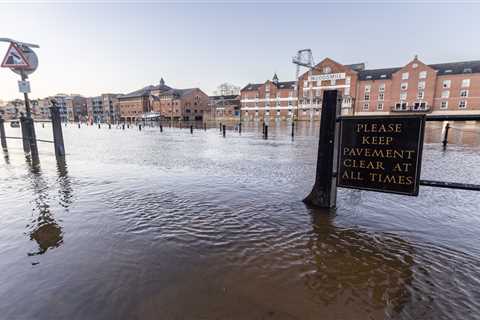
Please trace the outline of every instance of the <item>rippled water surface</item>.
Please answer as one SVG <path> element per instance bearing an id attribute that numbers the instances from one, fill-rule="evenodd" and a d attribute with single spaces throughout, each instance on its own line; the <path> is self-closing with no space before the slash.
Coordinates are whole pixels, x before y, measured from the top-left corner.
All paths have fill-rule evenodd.
<path id="1" fill-rule="evenodd" d="M 161 134 L 158 128 L 127 129 L 67 126 L 64 130 L 67 153 L 66 162 L 55 162 L 52 145 L 40 143 L 41 166 L 33 168 L 24 155 L 19 141 L 10 140 L 8 153 L 0 162 L 0 319 L 395 319 L 480 319 L 480 192 L 421 187 L 418 197 L 339 189 L 338 208 L 331 212 L 308 209 L 301 201 L 313 184 L 316 161 L 318 126 L 302 122 L 296 129 L 295 140 L 290 139 L 290 126 L 270 124 L 269 140 L 263 140 L 256 124 L 244 125 L 242 135 L 230 128 L 225 139 L 215 127 L 207 131 L 167 128 Z M 480 184 L 480 125 L 454 124 L 450 134 L 450 143 L 445 153 L 440 146 L 441 125 L 429 125 L 425 140 L 422 178 Z M 37 125 L 37 138 L 51 139 L 51 127 Z M 7 128 L 7 136 L 20 136 L 19 129 Z"/>

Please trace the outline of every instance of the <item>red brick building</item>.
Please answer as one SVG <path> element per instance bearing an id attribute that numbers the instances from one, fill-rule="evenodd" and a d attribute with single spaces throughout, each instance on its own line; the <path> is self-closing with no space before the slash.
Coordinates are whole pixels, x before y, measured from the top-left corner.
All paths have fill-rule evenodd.
<path id="1" fill-rule="evenodd" d="M 455 114 L 480 114 L 480 61 L 469 61 L 427 65 L 416 57 L 402 67 L 366 70 L 363 63 L 347 65 L 341 64 L 329 58 L 324 59 L 311 70 L 299 76 L 296 91 L 294 82 L 287 82 L 283 88 L 279 87 L 278 79 L 261 84 L 249 84 L 241 90 L 242 104 L 242 119 L 252 119 L 290 118 L 294 117 L 300 120 L 319 120 L 322 100 L 324 90 L 339 90 L 342 95 L 342 114 L 387 114 L 410 113 Z M 282 98 L 289 97 L 287 106 Z"/>
<path id="2" fill-rule="evenodd" d="M 275 74 L 272 80 L 268 80 L 264 83 L 260 84 L 248 84 L 242 89 L 240 94 L 241 98 L 241 119 L 248 120 L 269 119 L 273 120 L 277 119 L 279 120 L 292 119 L 294 115 L 294 111 L 297 105 L 297 102 L 295 86 L 295 81 L 280 82 L 276 74 Z"/>

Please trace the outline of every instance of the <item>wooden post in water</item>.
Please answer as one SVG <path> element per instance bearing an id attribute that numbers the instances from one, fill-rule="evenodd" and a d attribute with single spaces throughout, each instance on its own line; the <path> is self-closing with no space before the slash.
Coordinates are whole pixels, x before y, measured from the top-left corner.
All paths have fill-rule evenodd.
<path id="1" fill-rule="evenodd" d="M 5 121 L 2 117 L 1 115 L 0 117 L 0 135 L 1 145 L 3 149 L 3 150 L 7 150 L 7 143 L 6 139 L 4 123 Z"/>
<path id="2" fill-rule="evenodd" d="M 207 129 L 207 125 L 205 121 L 204 123 L 204 131 L 208 130 Z"/>
<path id="3" fill-rule="evenodd" d="M 142 129 L 142 125 L 140 124 L 138 126 L 140 132 Z"/>
<path id="4" fill-rule="evenodd" d="M 162 134 L 163 131 L 163 127 L 161 123 L 160 125 L 160 131 Z"/>
<path id="5" fill-rule="evenodd" d="M 337 170 L 337 165 L 339 137 L 339 125 L 336 121 L 336 117 L 341 115 L 341 96 L 337 90 L 328 90 L 324 92 L 322 106 L 317 162 L 315 183 L 311 192 L 302 202 L 312 206 L 323 208 L 331 208 L 336 206 L 336 178 L 333 173 Z"/>
<path id="6" fill-rule="evenodd" d="M 222 133 L 222 123 L 220 121 L 220 130 Z"/>
<path id="7" fill-rule="evenodd" d="M 239 129 L 239 134 L 241 134 L 242 130 L 242 123 L 240 122 L 238 127 Z"/>
<path id="8" fill-rule="evenodd" d="M 193 125 L 190 125 L 190 133 L 193 134 Z"/>
<path id="9" fill-rule="evenodd" d="M 65 152 L 63 136 L 60 113 L 58 108 L 57 108 L 55 104 L 52 104 L 54 105 L 48 109 L 50 109 L 52 126 L 54 143 L 55 154 L 57 158 L 65 156 Z"/>
<path id="10" fill-rule="evenodd" d="M 442 142 L 443 146 L 444 151 L 445 150 L 447 146 L 448 142 L 448 133 L 450 128 L 450 124 L 448 122 L 445 127 L 444 138 Z"/>
<path id="11" fill-rule="evenodd" d="M 226 135 L 226 125 L 223 125 L 222 130 L 223 128 L 223 136 L 225 139 Z"/>
<path id="12" fill-rule="evenodd" d="M 266 123 L 264 126 L 264 139 L 268 139 L 268 126 Z"/>
<path id="13" fill-rule="evenodd" d="M 20 119 L 21 129 L 22 135 L 23 149 L 25 153 L 30 153 L 30 146 L 28 137 L 27 118 L 22 114 L 21 113 Z"/>

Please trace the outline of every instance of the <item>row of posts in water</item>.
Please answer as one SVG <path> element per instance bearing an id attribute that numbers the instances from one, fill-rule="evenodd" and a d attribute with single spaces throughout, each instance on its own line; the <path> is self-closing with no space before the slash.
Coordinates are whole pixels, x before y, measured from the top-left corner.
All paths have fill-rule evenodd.
<path id="1" fill-rule="evenodd" d="M 268 139 L 268 129 L 269 127 L 267 123 L 263 122 L 262 125 L 262 135 L 264 139 Z M 222 132 L 223 137 L 226 137 L 226 131 L 227 126 L 225 124 L 219 123 L 219 129 L 221 134 Z M 295 124 L 296 123 L 292 122 L 291 127 L 291 134 L 292 138 L 294 137 L 295 133 Z M 130 128 L 130 123 L 122 123 L 120 126 L 122 130 L 125 130 L 125 128 Z M 242 123 L 239 123 L 237 127 L 240 135 L 242 132 Z M 194 126 L 190 124 L 190 133 L 193 134 L 194 130 Z M 140 132 L 142 129 L 142 123 L 136 124 Z M 204 121 L 203 126 L 203 130 L 206 131 L 207 129 L 207 125 Z M 163 126 L 160 122 L 159 126 L 160 132 L 163 132 Z M 108 123 L 108 129 L 112 129 L 112 124 Z M 101 128 L 101 124 L 99 122 L 97 125 L 99 129 Z M 78 128 L 81 128 L 81 124 L 79 122 L 78 124 Z M 117 125 L 118 129 L 119 125 Z"/>

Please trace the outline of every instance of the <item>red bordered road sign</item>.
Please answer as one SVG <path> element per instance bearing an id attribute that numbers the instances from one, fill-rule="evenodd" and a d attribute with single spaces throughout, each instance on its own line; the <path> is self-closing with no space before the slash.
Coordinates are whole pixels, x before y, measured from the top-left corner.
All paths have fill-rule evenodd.
<path id="1" fill-rule="evenodd" d="M 31 69 L 31 67 L 27 59 L 20 48 L 14 43 L 12 42 L 3 60 L 1 67 L 17 69 Z"/>

